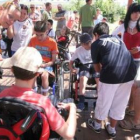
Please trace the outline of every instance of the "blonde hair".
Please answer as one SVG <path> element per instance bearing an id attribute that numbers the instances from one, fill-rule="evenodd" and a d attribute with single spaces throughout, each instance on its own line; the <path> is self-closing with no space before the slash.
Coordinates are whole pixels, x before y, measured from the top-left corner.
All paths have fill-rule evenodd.
<path id="1" fill-rule="evenodd" d="M 9 10 L 11 6 L 15 6 L 15 9 L 20 11 L 20 9 L 21 9 L 19 5 L 15 4 L 13 0 L 12 1 L 8 1 L 3 4 L 2 5 L 3 8 L 7 10 Z"/>

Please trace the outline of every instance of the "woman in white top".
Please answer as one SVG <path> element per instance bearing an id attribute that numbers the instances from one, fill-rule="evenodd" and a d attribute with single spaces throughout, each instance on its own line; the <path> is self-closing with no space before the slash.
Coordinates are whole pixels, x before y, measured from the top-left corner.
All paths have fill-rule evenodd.
<path id="1" fill-rule="evenodd" d="M 112 33 L 116 35 L 121 34 L 121 37 L 125 44 L 127 48 L 130 52 L 132 56 L 137 67 L 137 74 L 134 81 L 135 81 L 133 86 L 132 88 L 131 95 L 129 103 L 129 107 L 126 110 L 126 114 L 130 115 L 134 115 L 133 119 L 131 120 L 124 120 L 120 122 L 120 126 L 123 128 L 128 129 L 140 129 L 140 91 L 140 4 L 134 3 L 129 6 L 129 7 L 124 20 L 124 24 L 121 25 Z"/>
<path id="2" fill-rule="evenodd" d="M 32 37 L 33 29 L 33 24 L 31 20 L 31 19 L 28 18 L 28 7 L 25 5 L 21 5 L 21 15 L 19 19 L 20 20 L 15 21 L 12 27 L 11 25 L 8 29 L 7 34 L 10 39 L 13 38 L 12 47 L 11 45 L 12 55 L 21 47 L 24 47 L 28 45 L 29 42 L 31 37 Z"/>

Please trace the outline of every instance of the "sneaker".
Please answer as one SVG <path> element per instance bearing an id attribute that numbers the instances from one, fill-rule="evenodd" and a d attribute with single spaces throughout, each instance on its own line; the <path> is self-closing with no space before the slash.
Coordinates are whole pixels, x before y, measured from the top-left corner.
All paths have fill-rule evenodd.
<path id="1" fill-rule="evenodd" d="M 107 132 L 110 137 L 111 138 L 115 138 L 116 136 L 116 132 L 114 130 L 114 132 L 109 130 L 110 123 L 108 122 L 105 123 L 105 128 Z"/>
<path id="2" fill-rule="evenodd" d="M 95 126 L 95 121 L 94 121 L 90 119 L 88 119 L 87 122 L 87 126 L 91 129 L 95 131 L 96 133 L 100 133 L 101 132 L 101 128 L 98 128 L 98 130 Z"/>
<path id="3" fill-rule="evenodd" d="M 82 112 L 85 108 L 85 107 L 84 103 L 78 103 L 77 108 L 77 112 Z"/>
<path id="4" fill-rule="evenodd" d="M 134 136 L 134 140 L 140 140 L 140 135 L 139 134 L 135 134 Z"/>

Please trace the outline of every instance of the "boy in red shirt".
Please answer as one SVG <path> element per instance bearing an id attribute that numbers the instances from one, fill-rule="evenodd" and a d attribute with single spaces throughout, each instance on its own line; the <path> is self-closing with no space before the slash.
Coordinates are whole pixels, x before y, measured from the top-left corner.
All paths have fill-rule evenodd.
<path id="1" fill-rule="evenodd" d="M 42 58 L 40 54 L 36 49 L 29 47 L 20 47 L 12 57 L 4 60 L 0 62 L 0 66 L 3 68 L 7 68 L 10 67 L 15 77 L 15 85 L 7 89 L 6 89 L 0 93 L 0 98 L 10 96 L 8 97 L 12 97 L 20 99 L 33 104 L 42 108 L 45 110 L 46 118 L 49 124 L 51 130 L 55 131 L 61 136 L 66 139 L 72 139 L 74 136 L 76 128 L 76 108 L 74 104 L 73 103 L 63 104 L 65 103 L 60 103 L 59 102 L 58 107 L 68 109 L 69 111 L 69 115 L 67 121 L 65 122 L 61 115 L 60 115 L 50 101 L 49 98 L 45 97 L 40 94 L 36 94 L 32 89 L 32 87 L 36 78 L 44 69 L 41 68 L 42 62 Z"/>
<path id="2" fill-rule="evenodd" d="M 53 74 L 52 72 L 53 70 L 51 66 L 53 65 L 56 59 L 57 53 L 58 55 L 58 50 L 56 42 L 51 38 L 47 36 L 47 23 L 43 21 L 37 21 L 34 26 L 34 31 L 36 35 L 36 36 L 31 39 L 29 45 L 31 47 L 33 47 L 37 49 L 40 53 L 43 59 L 44 64 L 42 64 L 42 66 L 45 70 L 41 75 L 42 82 L 42 86 L 41 91 L 44 95 L 47 95 L 47 93 L 49 89 L 49 84 L 48 80 L 49 74 Z"/>

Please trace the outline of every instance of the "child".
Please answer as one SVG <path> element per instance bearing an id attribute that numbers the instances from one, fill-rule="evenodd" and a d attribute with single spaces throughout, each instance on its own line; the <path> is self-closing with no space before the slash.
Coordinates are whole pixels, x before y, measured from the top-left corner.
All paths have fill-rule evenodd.
<path id="1" fill-rule="evenodd" d="M 47 31 L 48 29 L 47 35 L 52 38 L 55 38 L 55 31 L 53 29 L 53 20 L 51 19 L 49 19 L 47 23 Z"/>
<path id="2" fill-rule="evenodd" d="M 131 88 L 133 84 L 134 81 L 133 81 L 136 74 L 136 67 L 132 57 L 130 53 L 127 49 L 125 45 L 121 40 L 119 37 L 109 35 L 109 27 L 106 22 L 101 22 L 96 25 L 93 31 L 93 33 L 95 38 L 95 42 L 92 43 L 91 48 L 91 54 L 93 62 L 95 72 L 100 72 L 100 77 L 98 87 L 98 96 L 96 104 L 95 113 L 95 117 L 96 119 L 92 121 L 90 118 L 88 121 L 88 126 L 97 133 L 101 133 L 101 121 L 107 119 L 105 118 L 109 116 L 110 120 L 110 122 L 106 122 L 105 127 L 108 133 L 111 138 L 115 138 L 116 136 L 116 132 L 115 127 L 117 123 L 118 120 L 122 120 L 124 118 L 125 112 L 126 107 L 130 96 Z"/>
<path id="3" fill-rule="evenodd" d="M 57 42 L 60 46 L 65 47 L 69 40 L 68 33 L 69 35 L 70 31 L 66 26 L 62 28 L 60 32 L 61 35 L 58 37 Z"/>
<path id="4" fill-rule="evenodd" d="M 79 69 L 80 69 L 79 71 L 80 81 L 79 90 L 80 94 L 79 98 L 79 102 L 77 106 L 77 112 L 79 112 L 83 111 L 85 107 L 84 104 L 85 94 L 85 90 L 88 79 L 89 77 L 90 79 L 91 74 L 95 73 L 94 72 L 92 62 L 93 64 L 91 57 L 91 47 L 92 39 L 90 35 L 86 33 L 82 34 L 80 38 L 81 46 L 77 48 L 74 54 L 73 54 L 69 65 L 71 72 L 76 72 L 75 68 L 74 70 L 73 68 L 73 64 L 74 60 L 78 58 L 82 64 Z"/>
<path id="5" fill-rule="evenodd" d="M 31 39 L 29 45 L 30 47 L 34 47 L 35 48 L 39 51 L 42 56 L 44 64 L 42 64 L 42 66 L 45 70 L 41 75 L 42 82 L 42 86 L 41 91 L 44 95 L 47 95 L 49 88 L 49 80 L 48 82 L 49 74 L 55 75 L 53 73 L 52 65 L 54 64 L 54 63 L 56 59 L 57 53 L 58 55 L 58 50 L 56 42 L 51 38 L 47 36 L 47 23 L 43 21 L 38 21 L 35 23 L 34 30 L 35 33 L 37 35 Z"/>
<path id="6" fill-rule="evenodd" d="M 48 123 L 49 123 L 50 129 L 46 133 L 51 130 L 55 131 L 61 136 L 66 139 L 73 139 L 74 135 L 75 135 L 76 125 L 76 108 L 74 104 L 70 103 L 66 104 L 62 103 L 59 104 L 58 107 L 66 109 L 70 110 L 69 111 L 68 119 L 65 122 L 61 115 L 60 115 L 56 109 L 52 104 L 48 98 L 36 93 L 32 90 L 32 86 L 36 78 L 43 70 L 41 67 L 42 63 L 42 57 L 38 51 L 34 48 L 28 47 L 20 47 L 15 53 L 12 57 L 4 60 L 0 64 L 0 66 L 5 67 L 5 68 L 10 67 L 15 77 L 15 85 L 7 89 L 3 90 L 0 94 L 0 98 L 5 97 L 10 97 L 17 98 L 40 107 L 44 109 L 46 118 Z"/>

